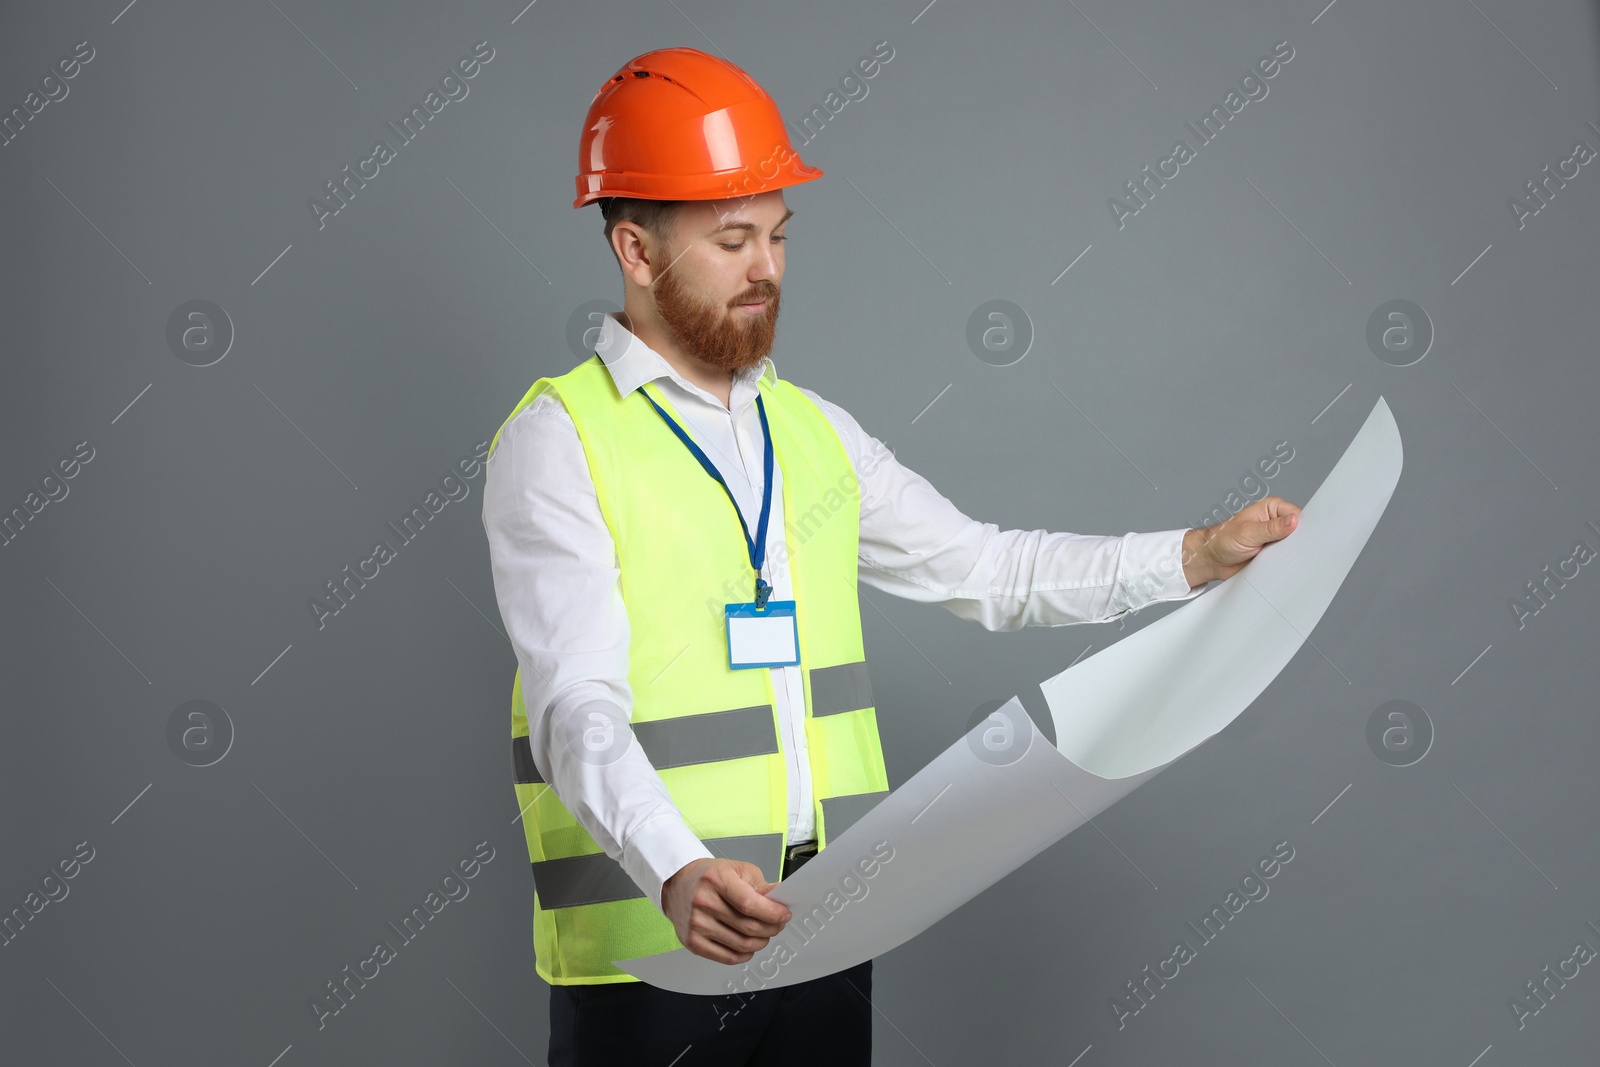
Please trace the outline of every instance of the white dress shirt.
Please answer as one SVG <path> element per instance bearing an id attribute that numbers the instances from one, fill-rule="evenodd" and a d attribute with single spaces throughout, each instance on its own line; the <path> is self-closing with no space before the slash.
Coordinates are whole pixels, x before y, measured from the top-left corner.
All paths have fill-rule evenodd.
<path id="1" fill-rule="evenodd" d="M 631 720 L 628 617 L 619 586 L 619 561 L 574 424 L 558 397 L 549 392 L 509 420 L 486 466 L 483 508 L 497 602 L 520 668 L 533 761 L 560 801 L 659 907 L 662 883 L 685 864 L 711 854 L 685 823 L 654 768 L 636 743 L 607 766 L 580 758 L 589 711 L 601 707 L 620 723 Z M 1109 620 L 1153 602 L 1189 599 L 1205 589 L 1187 585 L 1179 558 L 1184 529 L 1108 536 L 1000 528 L 969 518 L 922 477 L 904 466 L 842 408 L 801 387 L 831 422 L 853 464 L 860 484 L 859 582 L 898 597 L 941 606 L 994 632 Z M 728 406 L 684 377 L 611 315 L 605 316 L 595 345 L 622 396 L 654 380 L 725 480 L 753 535 L 762 499 L 763 439 L 755 401 L 758 377 L 777 378 L 771 358 L 735 375 Z M 791 844 L 815 838 L 800 666 L 769 669 L 788 770 L 788 839 Z M 780 468 L 775 464 L 764 570 L 773 600 L 791 599 Z"/>

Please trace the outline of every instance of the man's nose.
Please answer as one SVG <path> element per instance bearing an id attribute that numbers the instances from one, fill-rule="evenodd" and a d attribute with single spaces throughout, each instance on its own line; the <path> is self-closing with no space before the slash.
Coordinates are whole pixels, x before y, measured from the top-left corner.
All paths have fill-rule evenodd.
<path id="1" fill-rule="evenodd" d="M 768 281 L 776 283 L 781 276 L 781 269 L 778 259 L 780 245 L 768 242 L 764 250 L 757 253 L 752 262 L 747 277 L 750 282 Z"/>

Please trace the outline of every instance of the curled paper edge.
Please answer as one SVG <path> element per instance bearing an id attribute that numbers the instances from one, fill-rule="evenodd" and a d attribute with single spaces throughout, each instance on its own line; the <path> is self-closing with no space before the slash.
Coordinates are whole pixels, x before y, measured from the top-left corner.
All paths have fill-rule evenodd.
<path id="1" fill-rule="evenodd" d="M 1015 696 L 959 739 L 768 894 L 792 910 L 791 922 L 746 964 L 725 966 L 684 950 L 615 961 L 618 968 L 655 986 L 683 993 L 721 995 L 784 987 L 837 972 L 882 954 L 916 936 L 1196 748 L 1239 716 L 1298 652 L 1344 581 L 1392 497 L 1404 461 L 1399 431 L 1381 396 L 1361 428 L 1300 515 L 1300 524 L 1287 538 L 1270 544 L 1234 576 L 1136 633 L 1041 683 L 1057 736 L 1054 747 L 1038 732 Z"/>

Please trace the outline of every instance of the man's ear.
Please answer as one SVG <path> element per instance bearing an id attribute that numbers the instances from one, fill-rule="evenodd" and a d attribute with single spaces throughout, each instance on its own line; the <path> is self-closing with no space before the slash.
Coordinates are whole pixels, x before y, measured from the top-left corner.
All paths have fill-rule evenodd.
<path id="1" fill-rule="evenodd" d="M 621 221 L 614 225 L 612 235 L 612 246 L 622 272 L 636 284 L 646 288 L 651 286 L 661 265 L 656 263 L 664 251 L 647 231 L 636 223 Z"/>

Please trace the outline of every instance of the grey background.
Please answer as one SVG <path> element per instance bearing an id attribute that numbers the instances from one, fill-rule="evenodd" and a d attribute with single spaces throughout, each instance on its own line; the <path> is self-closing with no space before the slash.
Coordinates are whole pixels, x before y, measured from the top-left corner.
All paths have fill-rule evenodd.
<path id="1" fill-rule="evenodd" d="M 0 554 L 4 691 L 2 909 L 9 912 L 82 840 L 96 854 L 0 955 L 0 1060 L 23 1063 L 544 1063 L 547 997 L 528 938 L 532 887 L 507 767 L 510 653 L 490 585 L 478 479 L 323 629 L 306 605 L 498 426 L 531 381 L 577 363 L 564 338 L 574 309 L 622 294 L 596 209 L 571 209 L 579 124 L 594 90 L 631 55 L 675 43 L 721 52 L 750 71 L 797 121 L 882 39 L 895 56 L 800 152 L 827 177 L 795 188 L 778 369 L 844 406 L 970 515 L 999 525 L 1107 534 L 1197 525 L 1280 440 L 1295 450 L 1269 491 L 1304 504 L 1382 394 L 1405 440 L 1405 470 L 1388 512 L 1308 646 L 1233 726 L 876 967 L 877 1063 L 1568 1064 L 1592 1059 L 1600 980 L 1588 966 L 1520 1030 L 1507 1002 L 1600 925 L 1600 862 L 1593 850 L 1597 579 L 1587 566 L 1520 629 L 1511 602 L 1581 540 L 1600 546 L 1594 407 L 1599 173 L 1591 163 L 1521 230 L 1506 202 L 1580 140 L 1600 148 L 1595 5 L 1456 0 L 1411 3 L 839 4 L 662 3 L 111 3 L 7 6 L 0 20 L 0 111 L 9 112 L 82 39 L 96 56 L 0 155 L 4 388 L 0 390 L 0 506 L 9 511 L 85 439 L 95 456 Z M 1038 682 L 1172 609 L 1157 606 L 1113 624 L 1004 634 L 865 590 L 862 617 L 893 785 L 958 737 L 978 704 L 1016 694 L 1042 713 Z M 496 54 L 456 101 L 320 231 L 306 205 L 482 39 Z M 1108 1004 L 1281 840 L 1296 850 L 1270 889 L 1120 1030 Z M 482 840 L 495 850 L 469 887 L 321 1030 L 306 1004 Z M 1120 231 L 1106 205 L 1283 39 L 1296 57 Z M 195 368 L 167 348 L 167 318 L 192 298 L 224 307 L 238 333 L 225 359 Z M 966 347 L 967 316 L 991 298 L 1023 307 L 1036 335 L 1025 359 L 997 368 Z M 1367 319 L 1393 298 L 1416 302 L 1437 333 L 1425 359 L 1395 368 L 1367 348 Z M 1425 759 L 1395 768 L 1367 746 L 1368 718 L 1392 699 L 1416 703 L 1436 732 Z M 219 704 L 236 734 L 221 761 L 194 768 L 168 747 L 168 721 L 189 700 Z"/>

